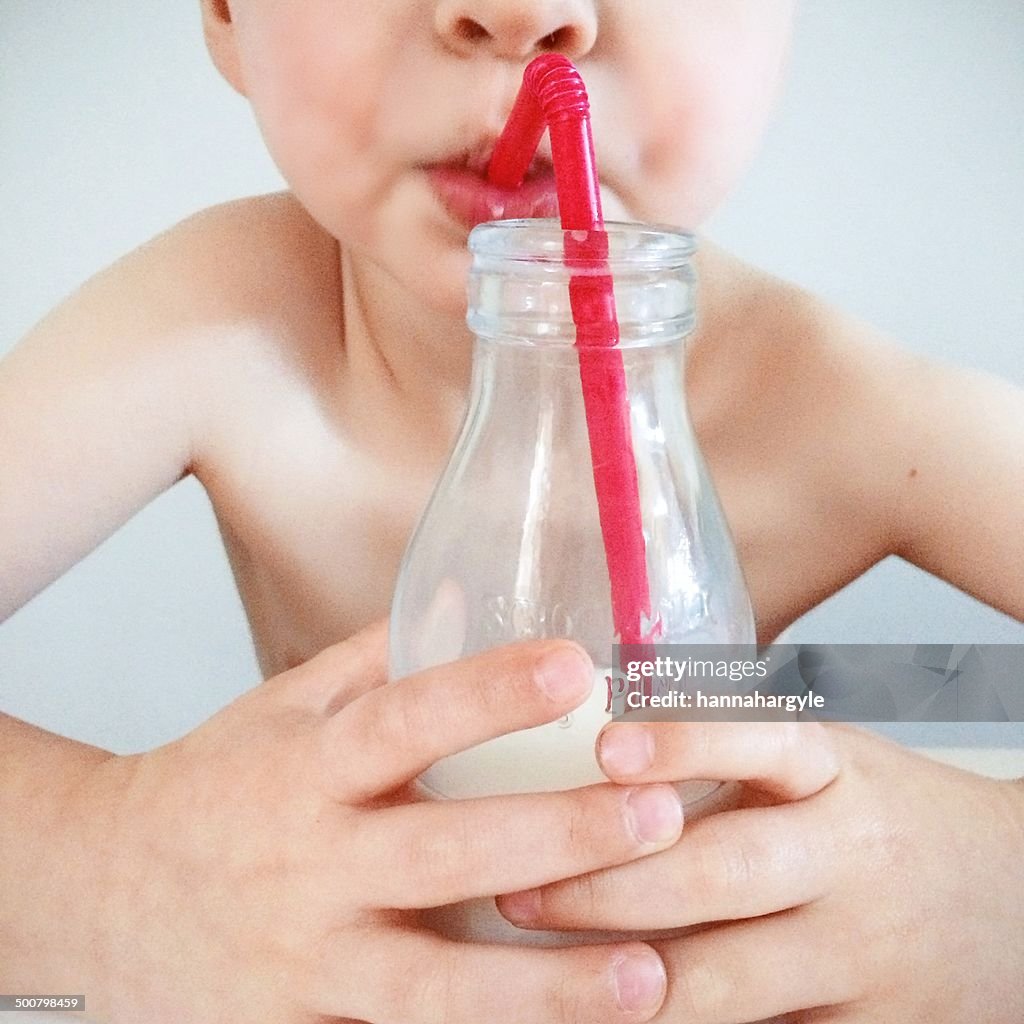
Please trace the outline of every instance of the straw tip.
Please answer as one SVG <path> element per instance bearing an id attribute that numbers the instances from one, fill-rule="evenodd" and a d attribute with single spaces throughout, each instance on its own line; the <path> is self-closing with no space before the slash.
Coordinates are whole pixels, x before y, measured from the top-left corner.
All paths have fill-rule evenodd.
<path id="1" fill-rule="evenodd" d="M 525 72 L 526 76 L 535 75 L 556 67 L 569 68 L 575 71 L 575 66 L 571 60 L 563 54 L 555 52 L 547 52 L 539 55 L 529 62 Z"/>
<path id="2" fill-rule="evenodd" d="M 556 53 L 546 53 L 538 56 L 528 65 L 524 73 L 524 83 L 535 96 L 549 124 L 554 120 L 584 116 L 588 116 L 590 111 L 588 95 L 582 78 L 574 63 L 563 55 Z"/>

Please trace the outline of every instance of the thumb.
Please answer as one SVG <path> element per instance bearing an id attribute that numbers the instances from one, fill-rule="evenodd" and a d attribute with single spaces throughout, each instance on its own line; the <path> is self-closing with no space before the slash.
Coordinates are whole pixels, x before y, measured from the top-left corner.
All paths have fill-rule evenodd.
<path id="1" fill-rule="evenodd" d="M 275 687 L 286 703 L 327 718 L 355 699 L 387 682 L 387 642 L 388 620 L 386 616 L 373 622 L 347 639 L 326 648 L 307 661 L 275 677 L 266 684 Z"/>

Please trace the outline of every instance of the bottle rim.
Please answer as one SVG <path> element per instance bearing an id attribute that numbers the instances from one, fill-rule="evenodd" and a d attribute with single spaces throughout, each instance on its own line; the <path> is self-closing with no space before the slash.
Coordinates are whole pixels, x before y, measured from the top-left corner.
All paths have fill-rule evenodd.
<path id="1" fill-rule="evenodd" d="M 478 338 L 529 346 L 575 344 L 580 326 L 578 309 L 573 308 L 570 283 L 576 276 L 612 277 L 617 335 L 614 347 L 625 348 L 678 343 L 694 330 L 696 315 L 696 266 L 692 257 L 698 248 L 693 235 L 674 228 L 643 223 L 609 222 L 595 246 L 576 245 L 566 236 L 575 235 L 577 242 L 586 241 L 588 233 L 568 232 L 554 219 L 490 221 L 475 228 L 469 237 L 472 260 L 467 289 L 467 324 Z M 602 325 L 607 313 L 603 303 L 593 306 Z M 589 261 L 578 255 L 589 250 L 604 254 Z M 574 251 L 571 264 L 565 263 L 567 242 Z"/>
<path id="2" fill-rule="evenodd" d="M 613 274 L 676 269 L 688 265 L 698 248 L 694 234 L 669 225 L 622 221 L 605 222 L 604 231 L 608 239 L 608 257 L 599 261 L 602 269 Z M 474 257 L 505 262 L 564 266 L 566 236 L 576 236 L 577 240 L 583 241 L 589 232 L 566 231 L 555 218 L 511 219 L 486 222 L 474 228 L 469 235 L 469 248 Z"/>

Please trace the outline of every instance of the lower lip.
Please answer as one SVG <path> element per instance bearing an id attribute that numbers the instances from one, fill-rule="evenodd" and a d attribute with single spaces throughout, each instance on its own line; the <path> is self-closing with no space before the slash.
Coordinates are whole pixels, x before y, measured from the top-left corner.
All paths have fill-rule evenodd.
<path id="1" fill-rule="evenodd" d="M 482 223 L 503 219 L 558 217 L 558 207 L 556 183 L 553 173 L 525 182 L 516 191 L 494 187 L 479 175 L 460 168 L 436 167 L 428 169 L 427 175 L 434 192 L 448 213 L 459 223 L 470 229 Z"/>

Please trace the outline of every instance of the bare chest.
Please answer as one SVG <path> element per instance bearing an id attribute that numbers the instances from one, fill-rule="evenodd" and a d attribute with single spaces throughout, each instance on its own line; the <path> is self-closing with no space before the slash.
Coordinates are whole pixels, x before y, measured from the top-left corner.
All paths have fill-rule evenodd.
<path id="1" fill-rule="evenodd" d="M 404 549 L 431 492 L 434 477 L 370 463 L 339 448 L 332 451 L 298 451 L 259 467 L 220 466 L 211 480 L 204 480 L 248 621 L 263 675 L 268 678 L 302 662 L 387 613 Z"/>
<path id="2" fill-rule="evenodd" d="M 296 431 L 292 449 L 279 446 L 222 465 L 204 481 L 212 501 L 264 675 L 268 677 L 304 661 L 388 612 L 402 556 L 442 466 L 397 465 L 373 458 L 325 435 L 319 442 Z M 782 468 L 763 464 L 757 472 L 720 441 L 704 447 L 741 560 L 762 642 L 776 635 L 796 617 L 870 565 L 867 551 L 790 488 Z"/>

